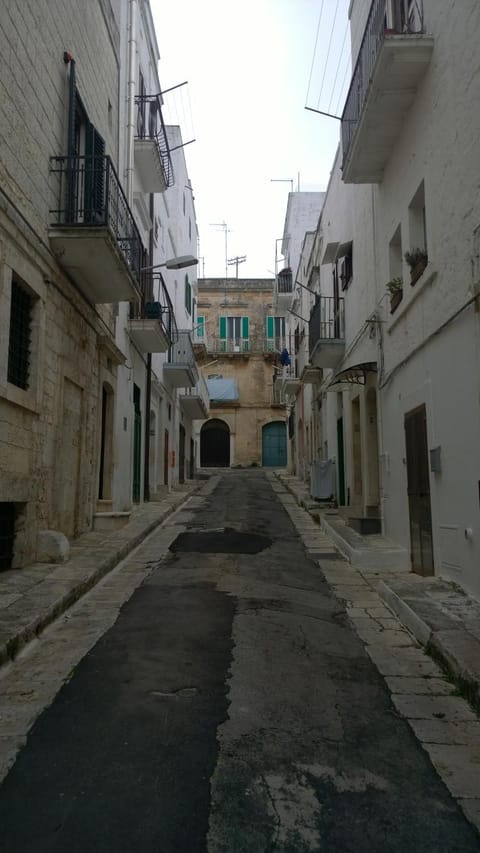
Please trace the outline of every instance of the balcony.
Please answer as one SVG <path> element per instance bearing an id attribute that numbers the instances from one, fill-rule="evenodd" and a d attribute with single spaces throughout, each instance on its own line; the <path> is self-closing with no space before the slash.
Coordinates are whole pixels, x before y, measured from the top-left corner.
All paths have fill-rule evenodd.
<path id="1" fill-rule="evenodd" d="M 429 64 L 433 49 L 433 38 L 425 35 L 422 0 L 373 0 L 342 117 L 341 128 L 343 156 L 342 171 L 343 181 L 347 183 L 378 183 L 382 181 L 384 170 L 403 127 L 421 81 Z"/>
<path id="2" fill-rule="evenodd" d="M 128 322 L 129 335 L 141 353 L 162 353 L 167 351 L 177 336 L 173 307 L 163 279 L 159 283 L 157 299 L 144 302 L 137 311 L 138 315 L 130 318 Z"/>
<path id="3" fill-rule="evenodd" d="M 295 364 L 293 363 L 290 365 L 282 367 L 281 380 L 281 385 L 284 398 L 287 397 L 294 397 L 299 389 L 301 384 L 301 380 L 297 377 L 296 372 Z"/>
<path id="4" fill-rule="evenodd" d="M 325 297 L 319 296 L 311 313 L 309 323 L 309 353 L 311 366 L 322 368 L 334 368 L 343 356 L 345 345 L 344 299 L 337 297 Z"/>
<path id="5" fill-rule="evenodd" d="M 207 335 L 205 327 L 205 324 L 201 323 L 203 324 L 196 327 L 193 333 L 193 345 L 195 357 L 198 359 L 202 359 L 207 355 L 208 349 L 208 344 Z"/>
<path id="6" fill-rule="evenodd" d="M 135 98 L 137 112 L 136 133 L 134 140 L 134 150 L 135 168 L 146 193 L 163 193 L 166 189 L 174 184 L 174 174 L 166 132 L 163 120 L 159 95 L 143 95 Z"/>
<path id="7" fill-rule="evenodd" d="M 275 298 L 275 304 L 279 310 L 285 310 L 289 308 L 291 304 L 293 291 L 293 281 L 292 270 L 288 267 L 279 272 L 275 279 L 275 286 L 274 290 Z"/>
<path id="8" fill-rule="evenodd" d="M 163 365 L 163 371 L 164 379 L 169 382 L 171 386 L 179 388 L 193 388 L 196 384 L 199 378 L 191 337 L 191 332 L 188 330 L 179 330 L 177 334 L 177 339 L 172 345 L 169 351 L 168 362 Z"/>
<path id="9" fill-rule="evenodd" d="M 104 155 L 78 156 L 51 157 L 51 172 L 56 178 L 56 195 L 58 208 L 50 211 L 49 239 L 52 249 L 60 264 L 78 286 L 90 303 L 96 304 L 138 300 L 140 296 L 142 258 L 144 251 L 140 235 L 110 157 Z"/>
<path id="10" fill-rule="evenodd" d="M 209 355 L 225 355 L 229 357 L 239 357 L 248 358 L 252 355 L 261 355 L 274 361 L 286 346 L 286 339 L 283 335 L 270 338 L 262 335 L 245 338 L 222 338 L 216 335 L 209 335 L 206 344 Z M 199 341 L 194 339 L 196 349 Z"/>
<path id="11" fill-rule="evenodd" d="M 314 366 L 311 364 L 306 364 L 303 369 L 300 377 L 303 384 L 319 385 L 323 379 L 323 372 L 322 368 Z"/>
<path id="12" fill-rule="evenodd" d="M 205 379 L 200 374 L 198 380 L 194 388 L 190 389 L 184 393 L 179 395 L 179 402 L 182 410 L 187 417 L 192 420 L 199 419 L 204 420 L 209 417 L 209 395 Z"/>

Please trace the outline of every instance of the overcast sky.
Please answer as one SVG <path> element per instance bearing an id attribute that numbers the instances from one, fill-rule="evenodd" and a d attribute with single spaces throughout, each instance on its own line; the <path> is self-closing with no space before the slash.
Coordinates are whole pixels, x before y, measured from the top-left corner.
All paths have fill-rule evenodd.
<path id="1" fill-rule="evenodd" d="M 238 267 L 240 277 L 268 277 L 274 272 L 276 240 L 282 237 L 287 198 L 293 180 L 293 190 L 316 191 L 325 190 L 339 138 L 339 121 L 305 110 L 306 105 L 341 114 L 349 81 L 346 0 L 200 0 L 151 0 L 161 58 L 159 69 L 162 90 L 187 80 L 189 85 L 165 96 L 164 117 L 168 123 L 180 123 L 184 140 L 197 139 L 185 148 L 188 172 L 193 186 L 200 239 L 199 276 L 225 276 L 225 232 L 217 223 L 227 225 L 227 258 L 246 255 L 247 260 Z M 228 277 L 235 277 L 235 266 L 228 266 Z"/>

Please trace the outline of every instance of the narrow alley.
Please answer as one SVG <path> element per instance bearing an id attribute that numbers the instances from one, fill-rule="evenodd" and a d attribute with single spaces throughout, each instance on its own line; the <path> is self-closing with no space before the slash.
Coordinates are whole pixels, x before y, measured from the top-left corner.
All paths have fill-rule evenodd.
<path id="1" fill-rule="evenodd" d="M 253 469 L 218 472 L 120 563 L 1 671 L 0 750 L 15 742 L 19 752 L 0 788 L 0 849 L 6 853 L 132 853 L 251 853 L 313 851 L 332 853 L 468 853 L 480 850 L 480 837 L 438 774 L 407 720 L 409 703 L 422 702 L 432 723 L 447 718 L 476 731 L 480 723 L 468 704 L 386 607 L 334 548 L 333 544 L 272 473 Z M 30 730 L 28 711 L 36 703 L 39 714 Z M 343 582 L 349 595 L 337 594 Z"/>

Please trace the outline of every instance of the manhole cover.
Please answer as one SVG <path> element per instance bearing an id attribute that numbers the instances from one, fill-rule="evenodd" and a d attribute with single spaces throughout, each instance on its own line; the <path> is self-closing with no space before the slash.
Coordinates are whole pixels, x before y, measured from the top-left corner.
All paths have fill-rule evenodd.
<path id="1" fill-rule="evenodd" d="M 170 550 L 174 553 L 181 552 L 215 553 L 242 554 L 255 554 L 271 546 L 273 540 L 263 535 L 239 531 L 232 528 L 227 528 L 207 531 L 184 532 L 179 535 L 170 546 Z"/>

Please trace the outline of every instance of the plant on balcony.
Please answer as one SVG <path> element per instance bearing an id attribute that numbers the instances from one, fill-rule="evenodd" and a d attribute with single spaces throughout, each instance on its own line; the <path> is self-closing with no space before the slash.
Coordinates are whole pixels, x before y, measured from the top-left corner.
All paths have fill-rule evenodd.
<path id="1" fill-rule="evenodd" d="M 410 268 L 410 284 L 413 286 L 423 273 L 428 263 L 428 254 L 425 249 L 415 248 L 406 252 L 404 256 L 407 263 Z"/>
<path id="2" fill-rule="evenodd" d="M 394 313 L 394 312 L 403 298 L 403 279 L 400 277 L 394 277 L 386 284 L 386 288 L 390 296 L 390 313 Z"/>

